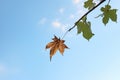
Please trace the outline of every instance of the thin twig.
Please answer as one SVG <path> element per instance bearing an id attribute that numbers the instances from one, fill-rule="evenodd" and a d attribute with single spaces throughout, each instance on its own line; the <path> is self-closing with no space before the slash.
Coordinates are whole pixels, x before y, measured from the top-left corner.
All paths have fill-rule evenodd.
<path id="1" fill-rule="evenodd" d="M 109 4 L 111 0 L 109 0 L 108 2 L 108 6 Z"/>
<path id="2" fill-rule="evenodd" d="M 69 31 L 67 30 L 63 36 L 62 39 L 64 38 Z"/>
<path id="3" fill-rule="evenodd" d="M 81 20 L 87 15 L 95 9 L 104 2 L 107 0 L 101 0 L 99 3 L 90 10 L 87 12 L 79 19 L 78 20 L 74 25 L 74 26 L 67 30 L 64 36 L 62 37 L 64 38 L 66 34 L 72 30 L 74 27 L 75 29 L 75 27 L 80 20 Z M 109 0 L 109 1 L 110 1 L 111 0 Z"/>
<path id="4" fill-rule="evenodd" d="M 103 0 L 99 3 L 86 13 L 75 23 L 73 27 L 68 30 L 69 31 L 71 31 L 77 24 L 77 23 L 81 20 L 92 11 L 105 1 L 107 0 Z"/>

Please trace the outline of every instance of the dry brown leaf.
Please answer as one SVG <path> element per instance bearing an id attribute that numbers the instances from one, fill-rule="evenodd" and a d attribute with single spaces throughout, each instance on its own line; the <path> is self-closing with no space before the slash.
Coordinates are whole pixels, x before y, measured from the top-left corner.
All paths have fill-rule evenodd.
<path id="1" fill-rule="evenodd" d="M 54 34 L 54 38 L 51 40 L 58 41 L 58 39 Z"/>
<path id="2" fill-rule="evenodd" d="M 65 40 L 60 40 L 60 38 L 58 39 L 55 35 L 53 39 L 52 38 L 53 42 L 51 42 L 46 45 L 46 49 L 50 48 L 50 62 L 52 58 L 52 57 L 57 51 L 58 49 L 62 55 L 63 55 L 65 48 L 69 48 L 64 44 Z"/>
<path id="3" fill-rule="evenodd" d="M 57 42 L 50 50 L 50 62 L 52 58 L 52 57 L 57 51 L 59 48 L 59 44 Z"/>
<path id="4" fill-rule="evenodd" d="M 59 46 L 59 50 L 62 55 L 63 55 L 64 51 L 65 48 L 69 48 L 64 44 L 65 41 L 64 40 L 60 40 Z"/>
<path id="5" fill-rule="evenodd" d="M 46 49 L 51 48 L 54 44 L 54 42 L 51 42 L 46 45 Z"/>

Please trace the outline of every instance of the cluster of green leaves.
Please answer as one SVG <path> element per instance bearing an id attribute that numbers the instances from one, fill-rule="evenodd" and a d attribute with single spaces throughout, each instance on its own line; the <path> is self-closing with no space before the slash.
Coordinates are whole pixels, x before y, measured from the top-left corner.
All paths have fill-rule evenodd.
<path id="1" fill-rule="evenodd" d="M 117 13 L 117 9 L 111 9 L 111 6 L 109 5 L 105 5 L 105 7 L 101 7 L 101 10 L 103 13 L 101 17 L 103 17 L 103 19 L 102 20 L 105 25 L 108 23 L 109 19 L 110 19 L 115 22 L 117 22 L 117 16 L 116 11 Z"/>
<path id="2" fill-rule="evenodd" d="M 77 32 L 78 34 L 82 33 L 83 37 L 88 40 L 94 35 L 91 30 L 91 22 L 88 21 L 87 23 L 87 17 L 84 17 L 81 21 L 77 22 L 76 26 L 77 24 Z"/>
<path id="3" fill-rule="evenodd" d="M 75 24 L 77 27 L 77 32 L 78 34 L 82 33 L 83 37 L 88 40 L 91 39 L 94 34 L 92 33 L 91 26 L 91 22 L 89 21 L 87 21 L 87 16 L 86 14 L 84 18 L 83 18 Z M 110 21 L 117 22 L 117 13 L 116 15 L 117 9 L 111 9 L 111 6 L 108 4 L 103 7 L 101 7 L 101 10 L 102 14 L 101 14 L 97 17 L 101 16 L 102 17 L 102 21 L 105 25 L 109 22 L 110 18 L 112 20 Z M 95 4 L 93 0 L 88 0 L 84 2 L 84 8 L 88 9 L 89 11 L 87 12 L 92 11 L 94 10 L 91 8 L 95 8 L 99 6 L 96 5 L 96 2 Z"/>

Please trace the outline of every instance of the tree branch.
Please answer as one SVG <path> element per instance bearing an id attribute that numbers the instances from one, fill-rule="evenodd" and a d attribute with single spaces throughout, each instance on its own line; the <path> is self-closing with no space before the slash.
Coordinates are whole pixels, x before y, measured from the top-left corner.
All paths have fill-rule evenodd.
<path id="1" fill-rule="evenodd" d="M 72 30 L 77 24 L 80 20 L 81 20 L 87 15 L 95 9 L 104 2 L 107 0 L 101 0 L 99 3 L 86 13 L 75 23 L 73 27 L 70 28 L 67 32 Z"/>

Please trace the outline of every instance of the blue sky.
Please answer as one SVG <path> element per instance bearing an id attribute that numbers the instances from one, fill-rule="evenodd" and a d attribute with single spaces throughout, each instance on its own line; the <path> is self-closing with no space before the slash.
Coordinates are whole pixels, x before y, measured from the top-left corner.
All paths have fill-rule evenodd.
<path id="1" fill-rule="evenodd" d="M 50 0 L 52 1 L 44 0 L 0 0 L 0 80 L 120 80 L 120 35 L 119 37 L 120 31 L 120 13 L 118 9 L 117 15 L 118 13 L 118 19 L 117 24 L 111 21 L 106 26 L 101 22 L 101 18 L 95 19 L 95 18 L 100 12 L 98 8 L 88 15 L 88 20 L 92 20 L 92 30 L 95 35 L 90 41 L 85 40 L 81 35 L 77 35 L 77 31 L 75 27 L 71 32 L 69 32 L 64 39 L 65 39 L 65 43 L 70 49 L 65 50 L 64 55 L 62 57 L 58 51 L 52 59 L 52 62 L 50 62 L 49 57 L 49 50 L 45 50 L 45 47 L 48 42 L 50 42 L 54 34 L 59 37 L 63 36 L 66 30 L 67 30 L 74 25 L 75 21 L 84 14 L 86 10 L 82 8 L 84 0 Z M 118 2 L 112 0 L 111 3 L 112 7 L 119 9 L 120 6 Z M 101 6 L 103 6 L 108 2 L 104 2 Z"/>

